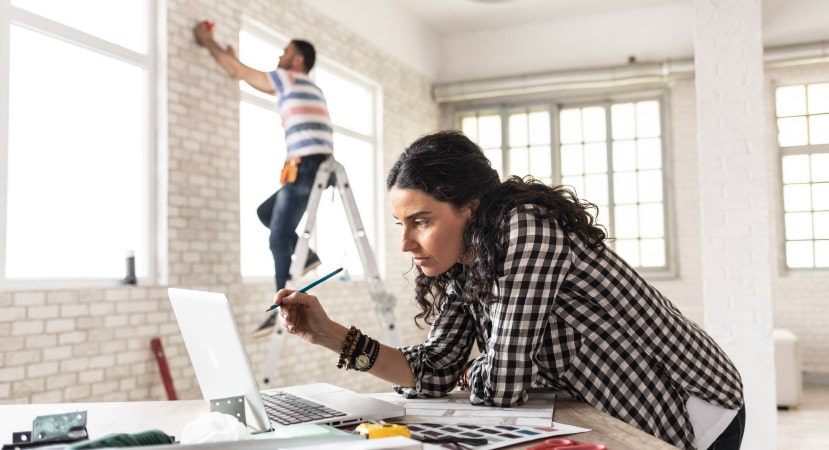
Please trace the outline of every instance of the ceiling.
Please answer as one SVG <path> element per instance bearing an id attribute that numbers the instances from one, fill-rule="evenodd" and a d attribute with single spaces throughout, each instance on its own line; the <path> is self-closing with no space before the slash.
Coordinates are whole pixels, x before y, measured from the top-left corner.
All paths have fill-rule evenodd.
<path id="1" fill-rule="evenodd" d="M 592 15 L 600 13 L 604 14 L 670 4 L 687 3 L 692 0 L 396 0 L 399 4 L 443 37 L 455 34 L 490 30 L 525 25 L 557 21 Z"/>
<path id="2" fill-rule="evenodd" d="M 826 25 L 829 14 L 829 0 L 305 0 L 305 2 L 435 81 L 442 82 L 543 73 L 554 71 L 625 65 L 632 57 L 639 62 L 659 62 L 691 59 L 694 54 L 694 27 L 696 16 L 710 7 L 738 9 L 762 3 L 762 42 L 765 48 L 824 42 L 829 49 L 829 29 Z M 747 14 L 745 20 L 755 20 L 757 15 Z"/>

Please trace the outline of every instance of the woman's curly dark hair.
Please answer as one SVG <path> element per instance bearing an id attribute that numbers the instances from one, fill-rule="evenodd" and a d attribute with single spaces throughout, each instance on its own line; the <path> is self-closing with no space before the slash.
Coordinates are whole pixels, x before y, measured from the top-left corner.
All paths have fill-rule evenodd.
<path id="1" fill-rule="evenodd" d="M 594 204 L 580 200 L 572 189 L 564 186 L 551 187 L 531 177 L 522 178 L 513 176 L 502 182 L 479 146 L 458 131 L 441 131 L 420 138 L 405 150 L 391 168 L 387 180 L 387 189 L 417 189 L 437 199 L 459 208 L 476 199 L 481 201 L 464 235 L 465 248 L 474 248 L 474 259 L 471 265 L 456 264 L 448 272 L 435 277 L 426 276 L 418 266 L 416 279 L 415 298 L 422 311 L 415 318 L 416 322 L 422 318 L 428 325 L 449 298 L 446 292 L 453 280 L 464 280 L 463 292 L 459 292 L 461 301 L 468 302 L 481 301 L 488 302 L 495 301 L 493 289 L 499 265 L 504 260 L 506 249 L 502 236 L 508 223 L 510 211 L 521 205 L 532 204 L 544 207 L 544 217 L 557 220 L 566 232 L 575 234 L 593 249 L 604 252 L 606 235 L 603 228 L 597 224 L 590 210 L 598 210 Z"/>

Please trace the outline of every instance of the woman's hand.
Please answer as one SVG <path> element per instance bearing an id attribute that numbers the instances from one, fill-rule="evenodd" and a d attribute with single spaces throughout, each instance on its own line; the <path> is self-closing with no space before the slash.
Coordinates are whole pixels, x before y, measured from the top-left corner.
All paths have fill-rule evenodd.
<path id="1" fill-rule="evenodd" d="M 274 295 L 274 304 L 281 304 L 280 314 L 282 318 L 281 327 L 287 332 L 298 336 L 311 343 L 323 346 L 339 353 L 348 332 L 347 328 L 331 320 L 320 303 L 317 297 L 287 289 L 282 289 Z"/>

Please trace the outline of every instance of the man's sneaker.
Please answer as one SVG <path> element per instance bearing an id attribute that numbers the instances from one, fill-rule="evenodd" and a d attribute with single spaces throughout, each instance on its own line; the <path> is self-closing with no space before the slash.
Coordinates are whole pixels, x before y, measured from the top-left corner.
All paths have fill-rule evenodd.
<path id="1" fill-rule="evenodd" d="M 303 275 L 305 275 L 317 267 L 321 265 L 321 261 L 318 255 L 314 251 L 309 249 L 308 251 L 308 255 L 305 266 L 303 270 Z"/>
<path id="2" fill-rule="evenodd" d="M 254 337 L 259 338 L 266 337 L 273 333 L 276 322 L 277 313 L 275 312 L 271 313 L 264 323 L 263 323 L 256 329 L 254 333 Z"/>

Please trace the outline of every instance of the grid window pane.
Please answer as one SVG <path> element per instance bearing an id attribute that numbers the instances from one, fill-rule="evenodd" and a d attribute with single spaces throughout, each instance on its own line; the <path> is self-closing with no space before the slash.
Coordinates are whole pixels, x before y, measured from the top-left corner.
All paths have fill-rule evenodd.
<path id="1" fill-rule="evenodd" d="M 566 145 L 563 145 L 561 149 L 561 171 L 562 175 L 572 175 L 584 173 L 584 164 L 583 147 L 579 144 L 570 144 Z"/>
<path id="2" fill-rule="evenodd" d="M 639 196 L 638 201 L 643 202 L 661 202 L 663 198 L 662 175 L 661 171 L 655 170 L 651 170 L 649 171 L 643 171 L 639 172 L 638 181 L 638 186 Z"/>
<path id="3" fill-rule="evenodd" d="M 501 134 L 501 120 L 500 116 L 495 115 L 491 116 L 483 116 L 478 118 L 478 144 L 483 147 L 490 148 L 496 147 L 500 148 L 502 144 Z"/>
<path id="4" fill-rule="evenodd" d="M 583 110 L 583 132 L 584 142 L 598 142 L 605 141 L 606 137 L 606 131 L 605 108 L 601 107 L 590 107 Z"/>
<path id="5" fill-rule="evenodd" d="M 640 206 L 640 212 L 641 236 L 644 238 L 661 238 L 665 236 L 665 232 L 663 220 L 663 208 L 661 204 L 648 204 Z"/>
<path id="6" fill-rule="evenodd" d="M 656 137 L 661 135 L 660 129 L 659 106 L 657 101 L 648 101 L 646 102 L 640 102 L 636 104 L 636 119 L 637 137 L 641 138 L 650 137 Z"/>
<path id="7" fill-rule="evenodd" d="M 628 171 L 635 170 L 637 166 L 637 146 L 635 141 L 631 140 L 613 141 L 613 166 L 615 171 Z"/>
<path id="8" fill-rule="evenodd" d="M 809 144 L 814 145 L 825 144 L 829 143 L 829 114 L 809 116 Z"/>
<path id="9" fill-rule="evenodd" d="M 808 86 L 808 114 L 816 114 L 829 113 L 829 83 L 823 83 L 819 84 L 812 84 Z"/>
<path id="10" fill-rule="evenodd" d="M 530 168 L 528 150 L 525 148 L 512 148 L 509 150 L 510 160 L 510 174 L 522 177 L 530 173 Z"/>
<path id="11" fill-rule="evenodd" d="M 585 191 L 585 181 L 583 176 L 563 176 L 562 179 L 561 184 L 572 187 L 575 191 L 577 195 L 582 196 Z"/>
<path id="12" fill-rule="evenodd" d="M 639 223 L 639 207 L 632 205 L 626 206 L 618 206 L 614 208 L 616 221 L 615 236 L 621 239 L 638 237 L 640 232 Z"/>
<path id="13" fill-rule="evenodd" d="M 815 231 L 814 236 L 815 239 L 829 239 L 829 212 L 815 212 L 813 217 L 814 222 L 813 226 Z"/>
<path id="14" fill-rule="evenodd" d="M 813 238 L 812 217 L 812 213 L 808 212 L 803 213 L 785 213 L 785 218 L 786 238 L 790 240 L 805 240 Z"/>
<path id="15" fill-rule="evenodd" d="M 776 89 L 776 111 L 778 117 L 785 117 L 790 116 L 803 115 L 807 113 L 806 102 L 806 89 L 802 84 L 797 86 L 789 86 Z"/>
<path id="16" fill-rule="evenodd" d="M 661 139 L 656 138 L 652 139 L 643 139 L 637 142 L 637 153 L 638 157 L 636 161 L 640 170 L 655 169 L 661 169 L 662 165 L 661 148 Z"/>
<path id="17" fill-rule="evenodd" d="M 520 175 L 525 171 L 544 182 L 572 187 L 579 199 L 595 204 L 599 211 L 590 211 L 613 239 L 609 244 L 632 265 L 663 269 L 668 268 L 664 196 L 660 100 L 644 100 L 639 102 L 599 103 L 578 107 L 569 106 L 558 109 L 556 120 L 551 122 L 550 109 L 504 107 L 501 114 L 509 119 L 504 136 L 500 136 L 503 147 L 484 148 L 493 163 L 499 156 L 508 158 L 508 167 L 513 174 Z M 459 114 L 459 124 L 467 134 L 480 133 L 480 121 L 473 123 L 470 118 L 473 114 Z M 558 143 L 550 143 L 553 126 L 558 126 Z M 557 156 L 551 152 L 552 145 L 556 145 Z M 612 134 L 613 140 L 608 142 L 608 133 Z"/>
<path id="18" fill-rule="evenodd" d="M 616 173 L 613 178 L 614 182 L 614 198 L 617 204 L 625 204 L 636 203 L 638 199 L 638 193 L 637 176 L 635 172 L 626 172 L 622 173 Z"/>
<path id="19" fill-rule="evenodd" d="M 810 198 L 812 199 L 812 206 L 815 211 L 829 211 L 829 183 L 820 183 L 812 185 L 812 194 Z"/>
<path id="20" fill-rule="evenodd" d="M 829 240 L 824 240 L 820 241 L 816 241 L 814 246 L 815 260 L 815 267 L 820 268 L 829 268 Z"/>
<path id="21" fill-rule="evenodd" d="M 581 192 L 581 195 L 588 201 L 598 204 L 606 204 L 609 202 L 608 195 L 608 182 L 606 174 L 600 174 L 598 175 L 589 175 L 584 178 L 585 187 Z"/>
<path id="22" fill-rule="evenodd" d="M 811 154 L 811 180 L 814 182 L 829 182 L 829 153 L 824 153 L 820 154 Z"/>
<path id="23" fill-rule="evenodd" d="M 786 260 L 788 268 L 809 268 L 815 266 L 814 249 L 814 244 L 810 241 L 790 241 L 786 243 Z"/>
<path id="24" fill-rule="evenodd" d="M 783 147 L 781 161 L 784 218 L 786 246 L 786 263 L 789 268 L 807 268 L 826 267 L 825 263 L 829 257 L 826 253 L 825 239 L 829 236 L 829 162 L 829 155 L 826 151 L 829 140 L 829 83 L 780 87 L 776 91 L 776 110 L 778 114 L 778 144 Z"/>
<path id="25" fill-rule="evenodd" d="M 613 140 L 633 139 L 636 135 L 636 126 L 634 106 L 633 103 L 627 103 L 625 104 L 616 104 L 611 107 L 612 133 Z"/>
<path id="26" fill-rule="evenodd" d="M 641 266 L 646 267 L 660 267 L 665 265 L 666 261 L 665 257 L 666 253 L 665 243 L 664 239 L 643 239 L 641 242 Z"/>
<path id="27" fill-rule="evenodd" d="M 504 174 L 502 173 L 503 161 L 502 153 L 500 149 L 483 149 L 485 156 L 489 159 L 491 163 L 493 168 L 495 168 L 498 173 L 500 178 L 504 180 Z"/>
<path id="28" fill-rule="evenodd" d="M 530 133 L 529 140 L 531 145 L 545 145 L 549 146 L 551 141 L 550 124 L 550 115 L 548 111 L 538 111 L 529 114 L 529 127 Z"/>
<path id="29" fill-rule="evenodd" d="M 562 144 L 567 144 L 580 143 L 583 141 L 582 134 L 581 110 L 577 109 L 566 109 L 561 111 L 559 115 L 560 131 L 560 139 Z"/>
<path id="30" fill-rule="evenodd" d="M 619 239 L 614 242 L 616 252 L 631 265 L 636 266 L 641 266 L 641 264 L 639 241 L 634 239 Z"/>
<path id="31" fill-rule="evenodd" d="M 528 146 L 528 123 L 526 114 L 512 114 L 509 118 L 509 144 L 511 147 L 524 146 Z"/>
<path id="32" fill-rule="evenodd" d="M 781 118 L 777 120 L 778 126 L 778 140 L 781 147 L 799 146 L 808 144 L 808 126 L 806 117 L 799 117 Z"/>
<path id="33" fill-rule="evenodd" d="M 543 146 L 532 147 L 530 150 L 530 164 L 532 168 L 532 174 L 548 184 L 552 184 L 552 157 L 549 145 Z"/>
<path id="34" fill-rule="evenodd" d="M 787 212 L 810 211 L 812 207 L 812 199 L 810 185 L 808 184 L 794 184 L 784 186 L 783 190 L 784 202 L 784 210 Z"/>
<path id="35" fill-rule="evenodd" d="M 606 173 L 608 169 L 607 166 L 607 146 L 603 143 L 595 143 L 591 144 L 586 144 L 584 148 L 585 153 L 584 156 L 584 173 Z"/>
<path id="36" fill-rule="evenodd" d="M 810 180 L 810 156 L 805 154 L 803 155 L 792 155 L 784 156 L 782 160 L 782 176 L 784 184 L 795 183 L 808 183 Z"/>

